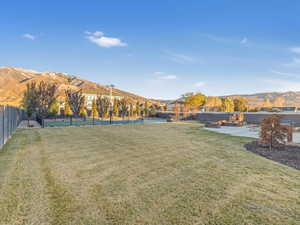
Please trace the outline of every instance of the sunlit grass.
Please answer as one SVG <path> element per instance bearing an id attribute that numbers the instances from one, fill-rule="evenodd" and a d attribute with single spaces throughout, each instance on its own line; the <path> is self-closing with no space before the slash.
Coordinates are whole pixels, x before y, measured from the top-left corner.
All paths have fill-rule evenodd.
<path id="1" fill-rule="evenodd" d="M 118 224 L 122 225 L 147 224 L 231 224 L 241 225 L 246 224 L 300 224 L 300 172 L 260 157 L 244 150 L 243 144 L 250 139 L 229 136 L 201 130 L 197 124 L 148 124 L 146 125 L 126 125 L 19 130 L 0 155 L 0 224 Z"/>

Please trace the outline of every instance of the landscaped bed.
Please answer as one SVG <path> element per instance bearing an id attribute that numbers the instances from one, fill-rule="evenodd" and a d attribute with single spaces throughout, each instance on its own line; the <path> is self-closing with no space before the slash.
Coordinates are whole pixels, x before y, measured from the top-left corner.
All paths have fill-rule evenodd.
<path id="1" fill-rule="evenodd" d="M 63 225 L 67 224 L 144 225 L 209 225 L 260 225 L 264 224 L 281 225 L 296 225 L 300 223 L 300 171 L 290 168 L 247 151 L 242 146 L 254 139 L 232 136 L 199 129 L 199 124 L 184 124 L 163 123 L 159 124 L 139 124 L 116 126 L 70 127 L 18 130 L 0 153 L 0 225 L 22 224 Z"/>
<path id="2" fill-rule="evenodd" d="M 294 168 L 300 170 L 300 145 L 289 145 L 278 147 L 273 147 L 271 150 L 267 147 L 263 147 L 259 145 L 257 141 L 253 141 L 246 144 L 245 143 L 245 147 L 247 150 L 272 160 Z"/>

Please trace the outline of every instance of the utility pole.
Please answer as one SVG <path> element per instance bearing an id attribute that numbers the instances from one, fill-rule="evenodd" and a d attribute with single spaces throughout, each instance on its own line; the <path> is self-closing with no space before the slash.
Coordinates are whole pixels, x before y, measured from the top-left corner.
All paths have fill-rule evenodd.
<path id="1" fill-rule="evenodd" d="M 110 85 L 108 85 L 108 86 L 110 90 L 110 97 L 109 112 L 110 120 L 110 124 L 112 124 L 112 120 L 113 108 L 113 101 L 112 97 L 113 99 L 112 95 L 112 91 L 115 86 L 112 84 Z"/>

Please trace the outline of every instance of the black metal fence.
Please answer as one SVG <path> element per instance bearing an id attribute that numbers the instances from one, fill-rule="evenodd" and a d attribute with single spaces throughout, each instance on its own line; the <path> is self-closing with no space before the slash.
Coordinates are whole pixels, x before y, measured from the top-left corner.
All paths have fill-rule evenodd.
<path id="1" fill-rule="evenodd" d="M 9 106 L 0 106 L 0 148 L 2 148 L 6 142 L 17 128 L 19 124 L 24 117 L 25 113 L 24 111 L 18 108 Z"/>

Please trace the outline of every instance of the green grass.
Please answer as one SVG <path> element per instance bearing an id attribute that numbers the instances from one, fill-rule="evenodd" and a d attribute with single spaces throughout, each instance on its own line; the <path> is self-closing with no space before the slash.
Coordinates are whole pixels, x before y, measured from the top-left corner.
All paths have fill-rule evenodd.
<path id="1" fill-rule="evenodd" d="M 281 225 L 300 224 L 300 171 L 273 162 L 244 150 L 243 144 L 251 139 L 219 134 L 199 129 L 198 124 L 146 124 L 144 125 L 126 125 L 19 130 L 0 153 L 0 224 L 51 224 L 55 225 L 66 224 L 100 224 L 141 225 L 145 224 L 182 225 L 186 224 L 235 225 L 276 224 Z"/>

